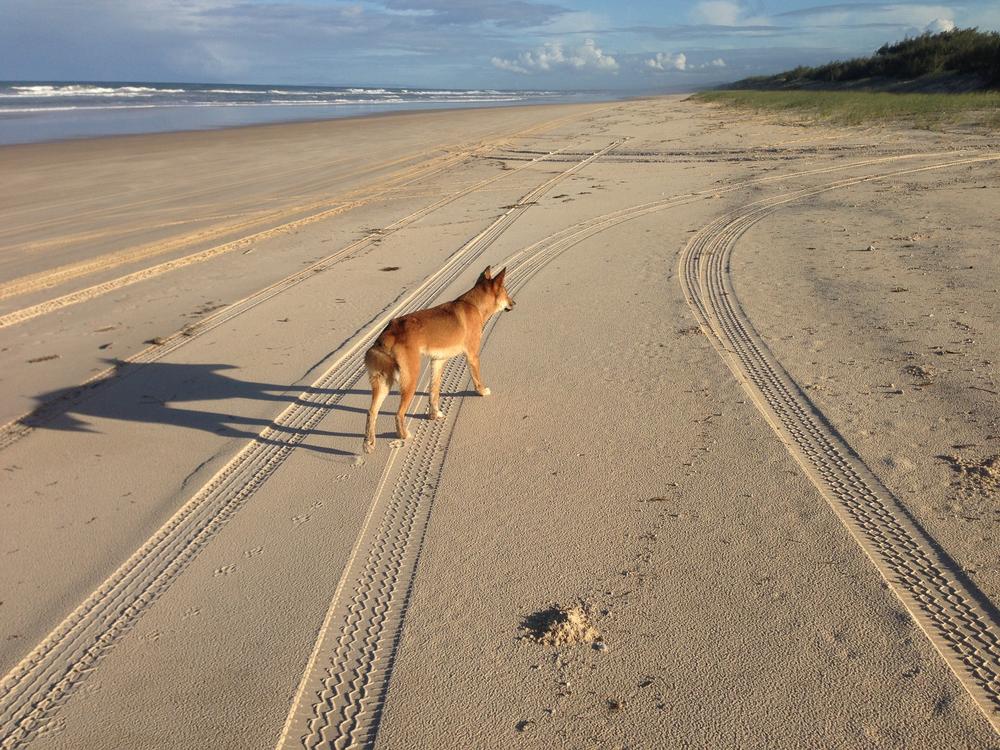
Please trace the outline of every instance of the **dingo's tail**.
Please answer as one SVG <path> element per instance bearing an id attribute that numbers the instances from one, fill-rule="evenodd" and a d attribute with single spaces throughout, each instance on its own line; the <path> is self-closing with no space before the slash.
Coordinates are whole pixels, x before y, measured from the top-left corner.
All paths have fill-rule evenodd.
<path id="1" fill-rule="evenodd" d="M 382 347 L 381 342 L 377 342 L 374 346 L 367 351 L 365 357 L 365 364 L 368 371 L 370 380 L 374 383 L 375 379 L 384 380 L 391 386 L 395 378 L 395 373 L 399 369 L 393 357 Z"/>

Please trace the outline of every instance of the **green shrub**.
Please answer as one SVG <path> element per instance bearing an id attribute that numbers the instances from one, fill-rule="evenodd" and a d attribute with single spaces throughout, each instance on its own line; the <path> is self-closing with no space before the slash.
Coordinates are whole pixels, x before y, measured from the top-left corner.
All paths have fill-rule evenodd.
<path id="1" fill-rule="evenodd" d="M 895 43 L 882 45 L 871 57 L 832 62 L 818 67 L 799 67 L 773 76 L 752 78 L 739 82 L 738 86 L 751 88 L 799 85 L 809 82 L 844 83 L 863 80 L 868 78 L 906 80 L 928 75 L 951 73 L 979 76 L 987 88 L 1000 88 L 1000 32 L 981 32 L 973 28 L 934 33 L 927 33 Z"/>

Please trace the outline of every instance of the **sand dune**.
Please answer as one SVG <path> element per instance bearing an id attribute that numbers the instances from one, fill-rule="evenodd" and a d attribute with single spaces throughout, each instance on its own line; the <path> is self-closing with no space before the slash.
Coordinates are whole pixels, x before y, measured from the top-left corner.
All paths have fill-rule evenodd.
<path id="1" fill-rule="evenodd" d="M 0 535 L 0 736 L 3 748 L 590 747 L 994 747 L 1000 719 L 995 455 L 998 447 L 995 285 L 999 149 L 987 135 L 790 127 L 668 97 L 624 103 L 457 112 L 2 148 L 6 173 L 0 265 L 0 350 L 3 354 Z M 374 455 L 360 454 L 368 392 L 362 354 L 391 317 L 457 296 L 486 265 L 505 266 L 517 308 L 487 327 L 482 360 L 490 398 L 475 395 L 462 359 L 444 369 L 441 421 L 426 420 L 426 383 L 419 388 L 405 445 L 393 440 L 390 396 Z"/>

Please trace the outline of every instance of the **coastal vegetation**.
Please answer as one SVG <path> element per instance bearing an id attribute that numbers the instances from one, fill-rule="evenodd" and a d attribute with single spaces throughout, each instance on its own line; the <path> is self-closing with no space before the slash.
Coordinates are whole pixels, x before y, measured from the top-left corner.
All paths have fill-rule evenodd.
<path id="1" fill-rule="evenodd" d="M 986 92 L 953 94 L 931 93 L 904 93 L 860 91 L 804 90 L 770 91 L 758 90 L 719 90 L 705 92 L 695 95 L 699 99 L 737 107 L 787 115 L 833 124 L 858 125 L 891 122 L 903 122 L 922 129 L 937 129 L 948 126 L 963 125 L 1000 129 L 1000 92 Z"/>
<path id="2" fill-rule="evenodd" d="M 1000 34 L 969 29 L 957 29 L 935 34 L 928 33 L 881 47 L 871 57 L 832 62 L 818 67 L 800 66 L 780 74 L 744 79 L 717 90 L 702 92 L 696 95 L 700 100 L 762 111 L 794 116 L 798 119 L 852 125 L 902 122 L 918 128 L 934 129 L 959 125 L 1000 129 Z"/>
<path id="3" fill-rule="evenodd" d="M 830 84 L 870 89 L 909 90 L 967 90 L 1000 89 L 1000 33 L 980 31 L 974 28 L 924 34 L 882 46 L 872 56 L 832 62 L 816 67 L 800 66 L 776 75 L 747 78 L 730 86 L 739 89 L 762 89 L 811 88 Z"/>

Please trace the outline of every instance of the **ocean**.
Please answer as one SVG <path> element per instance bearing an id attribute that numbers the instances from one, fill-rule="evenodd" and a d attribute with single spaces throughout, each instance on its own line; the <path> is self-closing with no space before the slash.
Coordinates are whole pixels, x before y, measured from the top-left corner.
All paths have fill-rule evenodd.
<path id="1" fill-rule="evenodd" d="M 222 128 L 241 125 L 347 117 L 402 110 L 466 107 L 487 107 L 535 103 L 582 102 L 613 99 L 611 94 L 528 90 L 508 91 L 489 89 L 431 89 L 386 87 L 292 86 L 127 82 L 69 82 L 23 81 L 0 83 L 0 145 L 85 137 Z"/>

